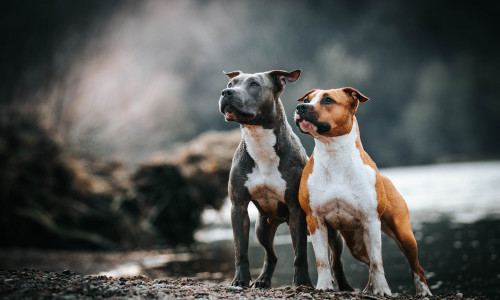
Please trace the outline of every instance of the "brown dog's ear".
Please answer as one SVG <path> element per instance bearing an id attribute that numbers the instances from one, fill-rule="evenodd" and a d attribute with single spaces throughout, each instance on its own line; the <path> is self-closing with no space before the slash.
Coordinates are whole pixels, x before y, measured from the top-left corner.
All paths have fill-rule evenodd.
<path id="1" fill-rule="evenodd" d="M 242 72 L 238 70 L 236 71 L 235 71 L 227 73 L 223 71 L 224 74 L 230 79 L 231 79 L 241 74 Z"/>
<path id="2" fill-rule="evenodd" d="M 305 102 L 303 101 L 312 93 L 316 91 L 316 89 L 312 89 L 314 90 L 311 90 L 304 95 L 304 96 L 297 100 L 297 101 L 301 102 Z"/>
<path id="3" fill-rule="evenodd" d="M 361 102 L 366 102 L 370 100 L 369 98 L 365 96 L 355 89 L 350 87 L 347 87 L 343 88 L 344 93 L 345 92 L 353 98 Z"/>
<path id="4" fill-rule="evenodd" d="M 300 69 L 290 72 L 279 70 L 277 70 L 266 72 L 270 75 L 276 79 L 281 85 L 283 87 L 285 86 L 287 82 L 291 82 L 292 83 L 298 80 L 299 77 L 301 73 Z"/>

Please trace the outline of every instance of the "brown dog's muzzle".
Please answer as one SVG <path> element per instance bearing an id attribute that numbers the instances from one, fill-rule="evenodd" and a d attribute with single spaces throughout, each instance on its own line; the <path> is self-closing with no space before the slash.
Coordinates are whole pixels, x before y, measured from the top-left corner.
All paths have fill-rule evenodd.
<path id="1" fill-rule="evenodd" d="M 318 134 L 322 134 L 330 131 L 331 130 L 331 126 L 329 123 L 325 122 L 319 122 L 318 120 L 319 116 L 318 114 L 311 105 L 306 104 L 302 103 L 303 104 L 298 104 L 296 108 L 296 112 L 300 117 L 300 119 L 296 119 L 296 124 L 303 133 L 307 133 L 301 130 L 299 125 L 303 120 L 307 121 L 311 123 L 317 127 L 317 130 L 316 130 Z"/>

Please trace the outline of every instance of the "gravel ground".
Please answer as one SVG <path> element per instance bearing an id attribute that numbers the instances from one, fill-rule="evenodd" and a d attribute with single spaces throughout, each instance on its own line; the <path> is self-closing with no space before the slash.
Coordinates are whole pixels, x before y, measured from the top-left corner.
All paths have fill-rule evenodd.
<path id="1" fill-rule="evenodd" d="M 351 292 L 319 291 L 305 287 L 294 288 L 286 287 L 282 288 L 260 289 L 233 287 L 219 284 L 202 282 L 187 278 L 176 280 L 153 280 L 145 276 L 125 277 L 116 278 L 105 276 L 78 275 L 68 270 L 57 272 L 52 272 L 29 269 L 21 270 L 0 270 L 0 299 L 99 299 L 103 298 L 118 299 L 193 299 L 197 298 L 208 299 L 338 299 L 378 299 L 375 297 L 357 292 Z M 428 297 L 428 299 L 466 299 L 460 294 L 451 293 L 446 295 Z M 418 297 L 402 295 L 396 295 L 393 299 L 423 299 Z M 477 297 L 469 299 L 487 299 Z"/>

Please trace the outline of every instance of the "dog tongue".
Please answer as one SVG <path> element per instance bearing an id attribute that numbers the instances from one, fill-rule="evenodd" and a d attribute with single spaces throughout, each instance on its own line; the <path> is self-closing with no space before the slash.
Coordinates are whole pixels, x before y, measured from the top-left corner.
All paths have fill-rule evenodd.
<path id="1" fill-rule="evenodd" d="M 313 129 L 313 126 L 315 126 L 311 123 L 305 120 L 304 120 L 301 122 L 300 123 L 301 128 L 306 129 Z"/>
<path id="2" fill-rule="evenodd" d="M 295 119 L 297 120 L 301 119 L 300 115 L 296 114 L 295 115 Z"/>
<path id="3" fill-rule="evenodd" d="M 235 114 L 230 112 L 226 112 L 226 114 L 225 114 L 227 118 L 231 119 L 235 117 Z"/>

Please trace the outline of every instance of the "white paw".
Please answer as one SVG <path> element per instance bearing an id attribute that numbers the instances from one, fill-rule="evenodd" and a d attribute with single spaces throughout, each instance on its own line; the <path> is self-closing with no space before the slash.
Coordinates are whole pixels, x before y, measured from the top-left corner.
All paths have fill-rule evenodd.
<path id="1" fill-rule="evenodd" d="M 413 276 L 416 290 L 416 294 L 419 296 L 432 296 L 432 294 L 426 284 L 420 280 L 419 276 L 415 273 L 413 273 Z"/>
<path id="2" fill-rule="evenodd" d="M 384 275 L 380 274 L 374 274 L 373 276 L 371 290 L 374 295 L 387 296 L 391 296 L 392 294 Z"/>
<path id="3" fill-rule="evenodd" d="M 422 286 L 418 289 L 417 288 L 417 293 L 415 293 L 419 296 L 432 296 L 432 294 L 430 290 L 429 290 L 427 286 L 424 285 Z"/>
<path id="4" fill-rule="evenodd" d="M 333 289 L 333 280 L 332 276 L 328 273 L 329 274 L 320 274 L 318 277 L 318 279 L 316 289 L 320 290 L 324 290 Z"/>
<path id="5" fill-rule="evenodd" d="M 385 296 L 391 296 L 392 294 L 389 288 L 390 287 L 383 287 L 379 288 L 373 288 L 372 292 L 374 294 L 372 295 Z"/>

